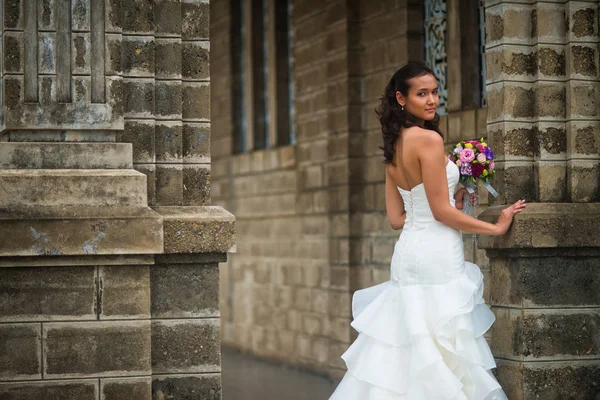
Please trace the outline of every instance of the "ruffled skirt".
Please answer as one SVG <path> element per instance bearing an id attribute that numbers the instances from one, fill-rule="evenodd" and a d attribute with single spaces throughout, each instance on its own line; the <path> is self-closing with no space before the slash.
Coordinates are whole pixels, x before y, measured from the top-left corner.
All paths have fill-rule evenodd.
<path id="1" fill-rule="evenodd" d="M 354 319 L 351 326 L 359 332 L 358 338 L 342 356 L 348 371 L 329 400 L 438 400 L 507 400 L 506 396 L 490 370 L 496 366 L 491 352 L 483 335 L 491 326 L 496 318 L 482 298 L 483 290 L 483 276 L 475 264 L 465 262 L 465 274 L 445 284 L 404 286 L 393 280 L 354 293 L 352 308 Z"/>

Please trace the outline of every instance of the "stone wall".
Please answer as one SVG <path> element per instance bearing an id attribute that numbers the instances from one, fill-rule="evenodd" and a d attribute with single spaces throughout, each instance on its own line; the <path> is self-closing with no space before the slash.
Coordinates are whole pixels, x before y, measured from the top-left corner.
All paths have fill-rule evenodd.
<path id="1" fill-rule="evenodd" d="M 223 329 L 223 342 L 253 354 L 339 378 L 345 369 L 340 356 L 354 338 L 350 323 L 351 295 L 355 290 L 387 280 L 393 245 L 400 232 L 391 230 L 385 214 L 384 181 L 380 126 L 374 111 L 379 97 L 394 71 L 409 60 L 421 59 L 423 51 L 422 26 L 422 1 L 396 2 L 320 2 L 296 0 L 292 20 L 297 144 L 232 155 L 234 141 L 232 64 L 237 55 L 231 53 L 231 12 L 229 1 L 211 2 L 212 30 L 211 74 L 213 87 L 212 108 L 213 141 L 212 162 L 212 201 L 234 212 L 237 218 L 237 252 L 221 270 L 221 306 Z M 485 129 L 486 109 L 475 109 L 460 105 L 440 121 L 448 144 L 460 139 L 478 137 Z M 475 250 L 469 234 L 465 239 L 467 257 L 481 265 L 487 280 L 488 264 L 484 252 Z"/>
<path id="2" fill-rule="evenodd" d="M 507 237 L 483 237 L 481 243 L 490 258 L 492 291 L 491 302 L 495 306 L 498 319 L 494 326 L 492 351 L 498 358 L 498 376 L 510 399 L 534 399 L 595 398 L 600 396 L 598 350 L 600 300 L 597 295 L 598 273 L 599 187 L 600 77 L 598 59 L 599 50 L 598 3 L 569 1 L 558 3 L 534 2 L 523 4 L 490 1 L 486 9 L 488 22 L 488 89 L 489 98 L 488 121 L 489 142 L 497 151 L 499 173 L 496 178 L 500 195 L 492 204 L 504 204 L 524 197 L 530 201 L 527 211 L 518 217 Z M 501 207 L 491 207 L 482 216 L 489 220 L 496 219 Z"/>
<path id="3" fill-rule="evenodd" d="M 21 0 L 0 2 L 2 26 L 2 82 L 0 146 L 0 392 L 0 399 L 31 400 L 58 398 L 69 400 L 139 400 L 173 398 L 221 399 L 219 285 L 218 264 L 224 262 L 235 241 L 234 217 L 220 207 L 210 206 L 210 158 L 209 5 L 207 1 L 136 0 L 120 1 Z"/>

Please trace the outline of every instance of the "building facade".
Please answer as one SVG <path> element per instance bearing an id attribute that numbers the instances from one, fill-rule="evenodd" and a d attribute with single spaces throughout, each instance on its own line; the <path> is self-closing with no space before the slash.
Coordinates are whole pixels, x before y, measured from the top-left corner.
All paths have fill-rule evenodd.
<path id="1" fill-rule="evenodd" d="M 0 398 L 16 400 L 80 400 L 221 399 L 220 325 L 218 291 L 219 263 L 224 261 L 235 240 L 233 215 L 210 204 L 210 136 L 209 1 L 180 0 L 8 0 L 0 2 L 0 126 Z"/>
<path id="2" fill-rule="evenodd" d="M 425 60 L 436 70 L 442 86 L 441 128 L 448 148 L 461 139 L 485 137 L 496 152 L 498 171 L 494 186 L 502 194 L 497 198 L 482 197 L 483 218 L 494 218 L 499 206 L 525 197 L 530 205 L 506 238 L 480 238 L 478 249 L 470 235 L 465 235 L 465 255 L 481 267 L 486 281 L 486 301 L 492 305 L 499 319 L 489 337 L 498 360 L 498 375 L 511 399 L 528 398 L 592 398 L 600 393 L 598 352 L 599 300 L 592 287 L 598 283 L 597 203 L 600 199 L 600 84 L 598 69 L 598 1 L 590 1 L 374 1 L 318 1 L 218 0 L 211 2 L 212 152 L 212 201 L 235 213 L 237 220 L 237 252 L 221 269 L 222 343 L 264 357 L 339 379 L 345 368 L 340 356 L 352 341 L 351 296 L 355 290 L 387 280 L 393 246 L 400 232 L 391 230 L 385 214 L 380 125 L 374 110 L 393 72 L 409 60 Z M 545 268 L 554 268 L 551 277 L 540 277 Z M 568 282 L 560 281 L 563 273 L 571 277 Z"/>

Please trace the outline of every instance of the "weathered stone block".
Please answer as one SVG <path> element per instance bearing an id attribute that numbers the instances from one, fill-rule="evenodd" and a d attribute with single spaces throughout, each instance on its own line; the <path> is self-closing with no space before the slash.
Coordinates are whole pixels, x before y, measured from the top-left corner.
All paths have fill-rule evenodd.
<path id="1" fill-rule="evenodd" d="M 10 196 L 0 194 L 0 206 L 6 207 L 49 206 L 109 206 L 113 205 L 128 206 L 143 206 L 147 204 L 145 176 L 133 170 L 66 170 L 62 169 L 48 170 L 22 170 L 0 170 L 0 184 Z"/>
<path id="2" fill-rule="evenodd" d="M 156 78 L 180 79 L 182 76 L 182 48 L 181 39 L 178 38 L 170 39 L 161 38 L 156 40 Z"/>
<path id="3" fill-rule="evenodd" d="M 595 202 L 600 200 L 600 162 L 593 160 L 568 160 L 568 174 L 567 178 L 568 182 L 568 188 L 570 195 L 570 201 L 575 202 Z"/>
<path id="4" fill-rule="evenodd" d="M 115 33 L 122 33 L 123 19 L 124 14 L 123 9 L 122 0 L 105 0 L 105 28 L 106 32 Z"/>
<path id="5" fill-rule="evenodd" d="M 554 400 L 571 399 L 595 399 L 600 392 L 597 382 L 597 378 L 600 374 L 600 365 L 596 362 L 572 362 L 568 363 L 532 362 L 520 363 L 502 360 L 497 360 L 497 377 L 509 399 L 521 399 L 525 400 L 534 399 Z"/>
<path id="6" fill-rule="evenodd" d="M 184 42 L 182 52 L 182 74 L 184 78 L 199 79 L 208 79 L 209 75 L 209 41 L 200 41 L 198 42 Z"/>
<path id="7" fill-rule="evenodd" d="M 600 83 L 594 82 L 569 81 L 567 84 L 567 101 L 566 105 L 568 113 L 572 117 L 584 117 L 582 118 L 597 117 L 600 113 Z"/>
<path id="8" fill-rule="evenodd" d="M 535 185 L 535 176 L 533 168 L 533 164 L 514 163 L 496 163 L 496 173 L 494 180 L 494 188 L 501 194 L 495 198 L 489 196 L 490 204 L 510 204 L 520 199 L 525 199 L 529 202 L 537 200 L 537 191 Z"/>
<path id="9" fill-rule="evenodd" d="M 38 34 L 38 73 L 43 74 L 52 74 L 56 73 L 56 57 L 55 48 L 56 34 L 47 32 L 43 32 Z"/>
<path id="10" fill-rule="evenodd" d="M 184 123 L 182 135 L 183 157 L 184 163 L 210 163 L 210 142 L 211 126 L 207 123 Z"/>
<path id="11" fill-rule="evenodd" d="M 210 165 L 194 164 L 196 165 L 183 165 L 183 204 L 186 205 L 191 206 L 210 205 L 210 184 L 211 180 L 210 175 Z"/>
<path id="12" fill-rule="evenodd" d="M 37 15 L 38 17 L 38 29 L 43 30 L 55 30 L 55 0 L 39 0 L 38 3 Z"/>
<path id="13" fill-rule="evenodd" d="M 152 397 L 152 381 L 150 377 L 146 378 L 140 378 L 110 379 L 101 379 L 100 384 L 100 400 L 150 400 Z"/>
<path id="14" fill-rule="evenodd" d="M 136 170 L 146 175 L 147 179 L 148 205 L 154 205 L 156 202 L 156 164 L 135 164 L 134 167 Z"/>
<path id="15" fill-rule="evenodd" d="M 23 0 L 8 0 L 3 3 L 4 8 L 3 12 L 4 22 L 4 27 L 8 29 L 23 29 L 24 19 Z"/>
<path id="16" fill-rule="evenodd" d="M 527 209 L 519 214 L 514 220 L 509 232 L 503 236 L 493 236 L 481 235 L 479 241 L 480 247 L 488 250 L 488 256 L 490 249 L 513 249 L 536 248 L 551 249 L 555 247 L 565 248 L 600 247 L 597 232 L 600 221 L 600 207 L 595 203 L 573 203 L 569 204 L 561 203 L 529 203 Z M 487 208 L 478 218 L 490 222 L 496 222 L 503 206 Z M 558 276 L 557 280 L 565 279 Z"/>
<path id="17" fill-rule="evenodd" d="M 181 376 L 174 375 L 172 376 L 154 376 L 152 384 L 153 400 L 173 398 L 183 400 L 193 400 L 197 399 L 210 400 L 220 400 L 222 397 L 221 378 L 219 374 L 201 374 L 203 375 L 189 376 L 191 375 Z"/>
<path id="18" fill-rule="evenodd" d="M 160 253 L 163 248 L 163 242 L 160 216 L 146 207 L 129 207 L 95 206 L 87 207 L 65 206 L 55 207 L 46 206 L 8 209 L 0 209 L 0 237 L 4 238 L 0 243 L 0 254 L 7 256 L 80 255 L 151 254 Z"/>
<path id="19" fill-rule="evenodd" d="M 536 135 L 534 135 L 535 143 L 534 153 L 543 160 L 556 159 L 564 160 L 566 155 L 567 145 L 567 135 L 566 130 L 562 122 L 557 123 L 541 122 L 537 124 L 537 129 L 534 129 Z"/>
<path id="20" fill-rule="evenodd" d="M 491 85 L 488 95 L 489 108 L 488 109 L 488 122 L 495 122 L 503 117 L 508 118 L 529 119 L 535 115 L 536 97 L 532 84 L 528 83 L 522 83 L 516 84 L 512 83 L 500 83 Z"/>
<path id="21" fill-rule="evenodd" d="M 220 207 L 213 206 L 189 207 L 155 207 L 155 211 L 163 216 L 163 222 L 165 242 L 164 254 L 209 253 L 227 253 L 235 243 L 235 218 L 228 212 Z"/>
<path id="22" fill-rule="evenodd" d="M 0 327 L 0 342 L 2 345 L 0 348 L 0 380 L 10 380 L 41 379 L 41 324 L 2 324 Z M 0 399 L 3 390 L 0 387 Z"/>
<path id="23" fill-rule="evenodd" d="M 150 321 L 142 321 L 120 322 L 112 321 L 110 322 L 66 323 L 49 323 L 44 325 L 43 334 L 45 369 L 45 377 L 52 378 L 66 378 L 74 376 L 120 376 L 149 374 L 151 369 L 150 364 L 151 333 L 150 328 Z"/>
<path id="24" fill-rule="evenodd" d="M 156 265 L 151 268 L 152 318 L 194 318 L 219 317 L 219 275 L 218 264 L 208 264 L 204 265 L 192 264 L 170 265 Z"/>
<path id="25" fill-rule="evenodd" d="M 591 46 L 584 44 L 571 44 L 568 46 L 569 68 L 569 72 L 571 76 L 575 75 L 584 78 L 594 78 L 598 76 L 598 47 Z"/>
<path id="26" fill-rule="evenodd" d="M 537 162 L 535 168 L 537 185 L 539 193 L 538 196 L 538 200 L 542 202 L 564 202 L 567 198 L 567 171 L 565 162 Z"/>
<path id="27" fill-rule="evenodd" d="M 88 379 L 86 380 L 73 380 L 42 382 L 34 382 L 7 384 L 0 383 L 0 398 L 8 400 L 47 400 L 51 399 L 70 400 L 98 400 L 98 384 L 97 379 Z"/>
<path id="28" fill-rule="evenodd" d="M 122 36 L 119 34 L 105 34 L 105 75 L 122 75 Z"/>
<path id="29" fill-rule="evenodd" d="M 210 117 L 210 84 L 202 82 L 183 82 L 183 119 L 193 119 L 208 120 Z"/>
<path id="30" fill-rule="evenodd" d="M 22 32 L 5 32 L 3 35 L 3 41 L 4 45 L 3 54 L 4 59 L 3 62 L 5 72 L 10 73 L 23 73 L 24 69 L 24 40 Z"/>
<path id="31" fill-rule="evenodd" d="M 600 312 L 571 310 L 567 311 L 552 311 L 524 310 L 503 308 L 496 310 L 497 319 L 493 327 L 492 335 L 494 339 L 492 349 L 495 356 L 505 359 L 519 361 L 551 360 L 597 358 L 599 350 L 598 343 L 600 339 L 597 334 L 600 328 Z"/>
<path id="32" fill-rule="evenodd" d="M 570 22 L 569 29 L 572 40 L 581 40 L 590 36 L 598 35 L 598 19 L 597 8 L 591 7 L 587 4 L 570 4 L 568 21 Z"/>
<path id="33" fill-rule="evenodd" d="M 564 76 L 566 72 L 565 63 L 565 52 L 561 46 L 552 46 L 547 45 L 538 49 L 537 58 L 538 69 L 542 77 L 551 78 L 559 78 Z"/>
<path id="34" fill-rule="evenodd" d="M 5 142 L 0 145 L 0 169 L 132 169 L 131 154 L 131 145 L 127 144 L 107 143 L 76 143 L 64 142 L 60 143 L 52 142 L 39 143 Z"/>
<path id="35" fill-rule="evenodd" d="M 152 34 L 154 31 L 154 12 L 153 8 L 154 2 L 153 0 L 136 0 L 134 1 L 127 1 L 121 2 L 121 4 L 123 15 L 123 31 L 130 32 Z"/>
<path id="36" fill-rule="evenodd" d="M 561 4 L 537 3 L 536 18 L 536 27 L 538 42 L 553 43 L 559 43 L 563 42 L 567 31 L 567 27 L 565 7 Z"/>
<path id="37" fill-rule="evenodd" d="M 183 167 L 180 165 L 163 165 L 156 165 L 156 203 L 162 205 L 181 205 L 183 202 Z"/>
<path id="38" fill-rule="evenodd" d="M 124 79 L 123 83 L 125 115 L 128 117 L 154 117 L 154 79 Z"/>
<path id="39" fill-rule="evenodd" d="M 32 267 L 30 268 L 0 268 L 0 321 L 49 321 L 65 319 L 72 320 L 87 320 L 96 318 L 96 290 L 95 273 L 93 267 L 68 267 L 38 268 Z"/>
<path id="40" fill-rule="evenodd" d="M 161 121 L 157 123 L 155 130 L 156 154 L 157 161 L 166 162 L 181 163 L 182 159 L 182 124 L 178 121 Z"/>
<path id="41" fill-rule="evenodd" d="M 181 5 L 181 32 L 183 40 L 192 40 L 209 39 L 209 23 L 210 5 L 207 3 L 200 3 L 202 2 L 184 0 Z"/>
<path id="42" fill-rule="evenodd" d="M 180 119 L 182 114 L 182 85 L 180 81 L 161 81 L 157 80 L 155 84 L 155 115 L 159 118 Z"/>
<path id="43" fill-rule="evenodd" d="M 72 28 L 75 31 L 90 31 L 90 0 L 74 0 L 71 2 Z"/>
<path id="44" fill-rule="evenodd" d="M 156 34 L 162 36 L 177 36 L 181 35 L 181 21 L 182 13 L 181 2 L 178 0 L 158 0 L 154 2 L 154 21 Z"/>
<path id="45" fill-rule="evenodd" d="M 99 317 L 104 320 L 115 319 L 148 318 L 150 314 L 150 278 L 149 267 L 145 266 L 101 266 L 98 271 L 98 276 L 102 290 L 99 303 Z"/>
<path id="46" fill-rule="evenodd" d="M 211 372 L 220 372 L 220 347 L 219 318 L 213 319 L 189 320 L 152 320 L 152 370 L 154 374 L 167 373 L 188 373 Z"/>
<path id="47" fill-rule="evenodd" d="M 128 36 L 124 36 L 122 43 L 122 59 L 123 73 L 125 76 L 148 77 L 153 76 L 155 69 L 155 46 L 154 37 Z"/>
<path id="48" fill-rule="evenodd" d="M 566 114 L 566 90 L 564 84 L 554 82 L 551 84 L 538 84 L 535 93 L 535 115 L 542 117 L 548 117 L 560 119 L 564 118 Z"/>
<path id="49" fill-rule="evenodd" d="M 153 121 L 141 120 L 135 121 L 129 120 L 125 122 L 124 131 L 117 133 L 117 141 L 123 143 L 131 143 L 132 147 L 133 163 L 150 163 L 155 162 L 155 126 Z"/>
<path id="50" fill-rule="evenodd" d="M 600 153 L 600 122 L 584 121 L 571 121 L 567 123 L 567 134 L 568 138 L 567 143 L 567 153 L 572 156 L 582 157 L 583 156 L 594 158 Z"/>
<path id="51" fill-rule="evenodd" d="M 72 58 L 71 62 L 73 74 L 84 74 L 88 75 L 91 74 L 91 38 L 89 33 L 78 33 L 72 35 L 71 54 Z"/>

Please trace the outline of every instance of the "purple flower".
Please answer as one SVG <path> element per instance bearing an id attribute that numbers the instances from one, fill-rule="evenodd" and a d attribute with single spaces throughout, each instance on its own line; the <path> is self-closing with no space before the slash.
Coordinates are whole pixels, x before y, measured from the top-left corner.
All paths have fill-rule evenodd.
<path id="1" fill-rule="evenodd" d="M 491 148 L 486 146 L 485 149 L 485 153 L 487 161 L 488 160 L 492 160 L 494 157 L 493 150 L 492 152 Z"/>
<path id="2" fill-rule="evenodd" d="M 462 163 L 460 167 L 460 171 L 461 175 L 470 176 L 472 176 L 472 168 L 470 163 Z"/>

